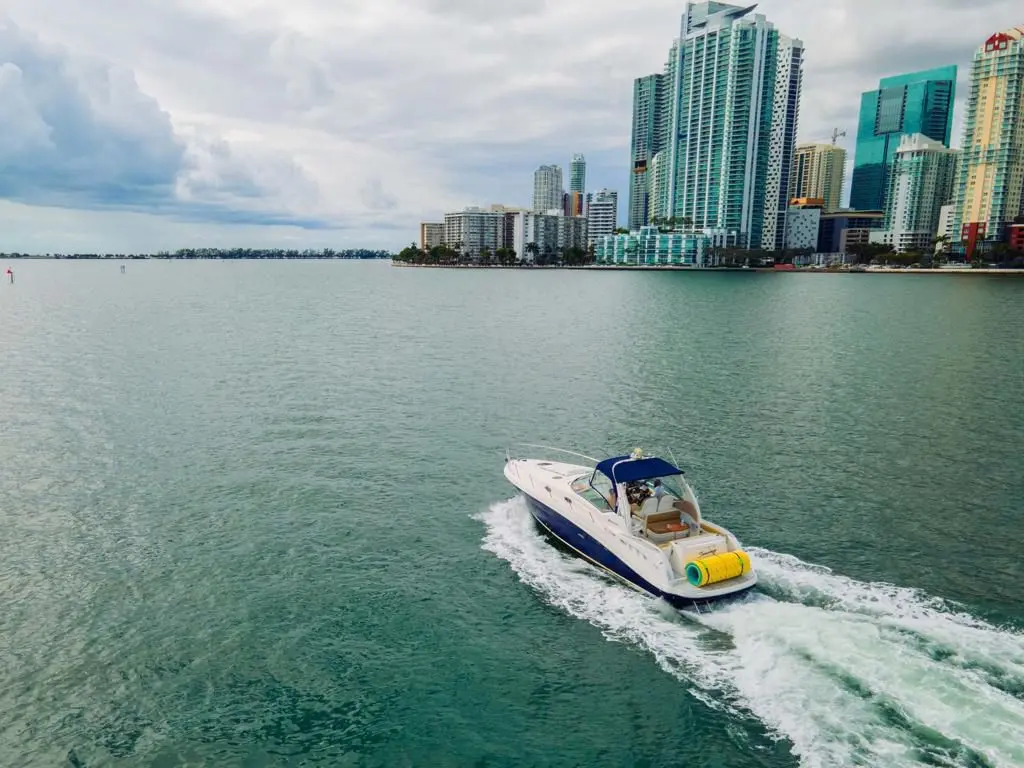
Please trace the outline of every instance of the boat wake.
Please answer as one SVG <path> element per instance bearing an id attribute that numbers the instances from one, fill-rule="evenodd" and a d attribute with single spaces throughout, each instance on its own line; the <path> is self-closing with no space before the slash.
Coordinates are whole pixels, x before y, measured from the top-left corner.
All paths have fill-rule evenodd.
<path id="1" fill-rule="evenodd" d="M 479 519 L 487 526 L 483 547 L 509 563 L 520 579 L 552 605 L 601 629 L 607 639 L 641 646 L 705 704 L 738 717 L 756 717 L 773 732 L 790 740 L 802 766 L 1024 766 L 1024 634 L 995 627 L 915 590 L 853 580 L 790 556 L 756 548 L 749 549 L 759 576 L 759 590 L 701 613 L 681 612 L 610 579 L 590 565 L 551 546 L 536 529 L 523 498 L 493 504 Z"/>

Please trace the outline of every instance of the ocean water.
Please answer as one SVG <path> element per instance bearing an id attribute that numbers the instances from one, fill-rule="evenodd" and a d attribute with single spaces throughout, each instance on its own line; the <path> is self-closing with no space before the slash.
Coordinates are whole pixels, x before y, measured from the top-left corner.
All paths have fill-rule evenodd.
<path id="1" fill-rule="evenodd" d="M 606 765 L 611 766 L 1024 766 L 1024 478 L 1024 281 L 989 277 L 593 272 L 399 269 L 380 262 L 130 262 L 122 275 L 116 262 L 15 262 L 16 285 L 0 284 L 0 758 L 10 766 Z M 705 515 L 732 528 L 752 554 L 762 582 L 747 598 L 700 614 L 679 612 L 610 580 L 547 542 L 501 474 L 505 447 L 517 441 L 553 444 L 600 456 L 641 447 L 675 456 L 699 494 Z"/>

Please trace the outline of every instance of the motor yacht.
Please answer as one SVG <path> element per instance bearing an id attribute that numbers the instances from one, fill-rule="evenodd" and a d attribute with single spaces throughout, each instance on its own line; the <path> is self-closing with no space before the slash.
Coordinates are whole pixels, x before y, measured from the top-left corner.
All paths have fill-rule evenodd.
<path id="1" fill-rule="evenodd" d="M 687 607 L 743 592 L 757 584 L 750 558 L 730 531 L 703 518 L 697 499 L 681 470 L 667 460 L 635 450 L 630 454 L 600 460 L 560 449 L 550 449 L 588 461 L 590 465 L 517 457 L 507 451 L 504 475 L 524 496 L 536 521 L 553 536 L 588 561 L 639 590 L 664 599 L 676 607 Z"/>

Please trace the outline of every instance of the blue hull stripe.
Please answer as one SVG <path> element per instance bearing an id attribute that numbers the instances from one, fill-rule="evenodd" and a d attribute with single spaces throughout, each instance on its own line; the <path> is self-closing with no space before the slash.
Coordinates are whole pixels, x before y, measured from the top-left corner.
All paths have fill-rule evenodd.
<path id="1" fill-rule="evenodd" d="M 598 541 L 579 527 L 554 510 L 531 496 L 524 494 L 535 519 L 553 535 L 584 558 L 601 567 L 626 582 L 655 596 L 663 598 L 676 607 L 685 607 L 693 604 L 695 600 L 663 592 L 644 579 L 624 562 Z"/>

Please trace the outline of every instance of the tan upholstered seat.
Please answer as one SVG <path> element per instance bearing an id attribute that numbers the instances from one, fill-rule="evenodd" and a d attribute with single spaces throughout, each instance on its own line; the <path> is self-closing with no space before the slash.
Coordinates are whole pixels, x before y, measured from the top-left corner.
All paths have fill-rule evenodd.
<path id="1" fill-rule="evenodd" d="M 645 533 L 649 539 L 658 543 L 670 541 L 689 536 L 690 532 L 689 527 L 681 522 L 679 510 L 672 509 L 669 511 L 656 513 L 648 517 L 645 522 Z"/>

